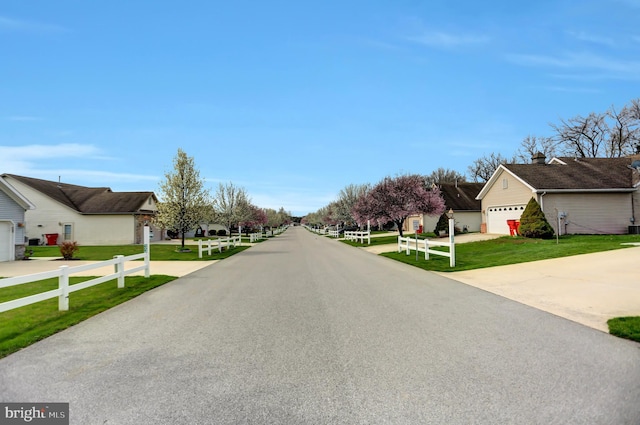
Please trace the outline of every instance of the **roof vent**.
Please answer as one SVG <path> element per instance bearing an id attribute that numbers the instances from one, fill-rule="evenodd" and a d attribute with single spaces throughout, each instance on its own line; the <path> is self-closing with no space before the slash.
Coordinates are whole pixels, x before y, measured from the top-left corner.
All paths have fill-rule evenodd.
<path id="1" fill-rule="evenodd" d="M 546 162 L 546 157 L 543 153 L 539 152 L 538 152 L 532 156 L 532 164 L 545 164 Z"/>

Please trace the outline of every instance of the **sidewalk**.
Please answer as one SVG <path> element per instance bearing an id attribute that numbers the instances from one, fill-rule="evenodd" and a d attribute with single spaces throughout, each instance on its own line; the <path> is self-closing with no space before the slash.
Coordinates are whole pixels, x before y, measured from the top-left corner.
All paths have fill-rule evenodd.
<path id="1" fill-rule="evenodd" d="M 50 258 L 36 257 L 30 260 L 4 262 L 0 262 L 0 277 L 12 277 L 54 270 L 64 265 L 68 266 L 72 268 L 83 265 L 100 263 L 97 261 L 89 261 L 73 260 L 67 261 Z M 181 277 L 212 264 L 219 260 L 213 260 L 209 261 L 150 261 L 150 270 L 151 274 L 157 274 Z M 72 276 L 97 276 L 106 275 L 114 272 L 114 266 L 106 266 L 86 271 L 72 274 Z M 142 265 L 142 261 L 131 261 L 125 263 L 125 270 Z M 144 270 L 127 275 L 130 276 L 144 276 Z"/>

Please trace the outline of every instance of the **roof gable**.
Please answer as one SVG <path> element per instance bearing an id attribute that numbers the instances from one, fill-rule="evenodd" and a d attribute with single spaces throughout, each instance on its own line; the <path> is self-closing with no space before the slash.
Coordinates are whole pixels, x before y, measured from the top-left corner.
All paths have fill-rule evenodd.
<path id="1" fill-rule="evenodd" d="M 631 158 L 627 157 L 615 158 L 580 158 L 560 157 L 553 159 L 546 164 L 504 164 L 499 166 L 480 193 L 477 199 L 482 199 L 495 183 L 502 172 L 507 172 L 534 191 L 624 191 L 633 190 L 637 177 L 631 167 Z"/>
<path id="2" fill-rule="evenodd" d="M 150 198 L 156 199 L 153 192 L 113 192 L 109 187 L 101 187 L 93 188 L 20 176 L 8 174 L 13 178 L 63 205 L 83 214 L 111 214 L 134 213 L 142 209 L 146 201 Z"/>
<path id="3" fill-rule="evenodd" d="M 25 210 L 30 210 L 35 209 L 35 206 L 25 197 L 13 187 L 10 183 L 6 181 L 3 174 L 3 176 L 0 176 L 0 190 L 7 194 L 8 197 L 10 198 Z"/>
<path id="4" fill-rule="evenodd" d="M 480 201 L 476 200 L 476 197 L 484 186 L 482 183 L 443 183 L 437 185 L 441 192 L 447 209 L 451 208 L 455 211 L 481 211 L 481 205 Z"/>

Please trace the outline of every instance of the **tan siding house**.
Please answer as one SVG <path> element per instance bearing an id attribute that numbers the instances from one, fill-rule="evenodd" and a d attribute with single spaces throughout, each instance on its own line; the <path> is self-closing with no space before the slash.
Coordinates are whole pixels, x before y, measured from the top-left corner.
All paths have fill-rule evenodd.
<path id="1" fill-rule="evenodd" d="M 57 235 L 57 243 L 64 241 L 75 241 L 82 245 L 109 245 L 142 243 L 143 227 L 154 216 L 157 209 L 157 200 L 153 192 L 114 192 L 107 188 L 92 188 L 8 174 L 2 176 L 33 202 L 37 209 L 27 211 L 25 219 L 26 235 L 28 239 L 38 239 L 46 244 L 48 240 L 47 235 Z M 152 228 L 153 240 L 159 239 L 162 233 Z"/>
<path id="2" fill-rule="evenodd" d="M 475 232 L 479 232 L 481 228 L 481 203 L 475 198 L 483 187 L 482 183 L 442 183 L 437 185 L 440 190 L 445 203 L 446 212 L 451 208 L 454 213 L 455 226 L 462 231 Z M 404 227 L 405 231 L 413 232 L 413 223 L 417 220 L 419 225 L 423 226 L 423 233 L 433 232 L 439 219 L 439 216 L 420 215 L 410 216 L 405 222 Z"/>
<path id="3" fill-rule="evenodd" d="M 509 234 L 508 220 L 518 220 L 529 200 L 533 197 L 539 203 L 547 219 L 558 234 L 623 234 L 628 232 L 630 226 L 636 223 L 640 193 L 638 170 L 631 166 L 636 157 L 616 158 L 554 158 L 548 163 L 544 162 L 545 157 L 539 154 L 532 164 L 509 164 L 501 165 L 485 185 L 477 198 L 482 202 L 482 229 L 488 233 Z"/>

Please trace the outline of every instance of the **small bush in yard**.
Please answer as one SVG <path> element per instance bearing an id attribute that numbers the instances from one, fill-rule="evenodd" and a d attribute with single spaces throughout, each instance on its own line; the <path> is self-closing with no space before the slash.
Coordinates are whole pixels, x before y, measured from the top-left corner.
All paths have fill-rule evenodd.
<path id="1" fill-rule="evenodd" d="M 434 230 L 434 233 L 438 236 L 440 231 L 443 231 L 448 234 L 449 228 L 448 216 L 444 212 L 440 217 L 438 221 Z"/>
<path id="2" fill-rule="evenodd" d="M 220 236 L 226 236 L 227 232 L 225 231 L 227 230 L 221 229 L 217 231 L 217 235 Z"/>
<path id="3" fill-rule="evenodd" d="M 79 247 L 76 241 L 64 241 L 60 246 L 60 252 L 64 259 L 67 260 L 71 260 L 76 252 L 79 251 Z"/>
<path id="4" fill-rule="evenodd" d="M 549 239 L 554 236 L 554 230 L 547 220 L 544 213 L 535 199 L 531 198 L 520 218 L 519 234 L 528 238 L 534 238 Z"/>

